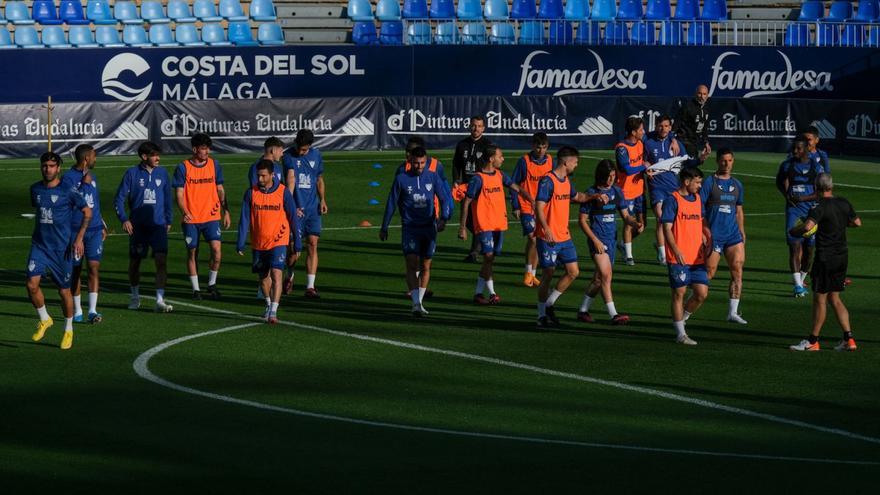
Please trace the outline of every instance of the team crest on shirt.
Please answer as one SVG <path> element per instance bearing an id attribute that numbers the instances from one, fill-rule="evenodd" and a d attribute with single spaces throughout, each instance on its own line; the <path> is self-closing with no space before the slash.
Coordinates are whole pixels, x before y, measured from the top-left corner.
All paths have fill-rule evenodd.
<path id="1" fill-rule="evenodd" d="M 35 269 L 36 265 L 35 261 L 31 259 L 29 262 L 28 266 L 28 270 L 29 272 L 33 272 Z"/>
<path id="2" fill-rule="evenodd" d="M 155 182 L 157 187 L 160 187 L 162 183 L 162 180 L 157 178 Z"/>
<path id="3" fill-rule="evenodd" d="M 314 168 L 316 163 L 315 161 L 309 160 L 308 163 L 311 168 Z"/>
<path id="4" fill-rule="evenodd" d="M 51 201 L 53 204 L 57 202 L 58 198 L 58 195 L 51 195 L 50 197 Z"/>
<path id="5" fill-rule="evenodd" d="M 426 190 L 430 192 L 432 189 L 433 185 L 431 184 L 426 184 Z"/>
<path id="6" fill-rule="evenodd" d="M 138 182 L 139 187 L 144 187 L 145 185 L 144 179 L 139 177 Z"/>
<path id="7" fill-rule="evenodd" d="M 89 193 L 84 195 L 84 199 L 86 203 L 89 208 L 94 208 L 95 203 L 93 194 Z"/>

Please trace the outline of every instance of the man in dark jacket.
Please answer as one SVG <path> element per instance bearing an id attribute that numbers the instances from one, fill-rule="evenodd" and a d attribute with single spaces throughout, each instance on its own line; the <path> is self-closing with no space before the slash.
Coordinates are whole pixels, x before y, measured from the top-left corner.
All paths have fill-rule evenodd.
<path id="1" fill-rule="evenodd" d="M 674 130 L 676 137 L 684 143 L 688 155 L 695 157 L 708 143 L 708 125 L 709 113 L 707 105 L 709 97 L 707 85 L 699 85 L 696 90 L 694 98 L 685 103 L 680 109 L 675 119 Z"/>
<path id="2" fill-rule="evenodd" d="M 477 115 L 470 118 L 470 135 L 459 142 L 456 147 L 453 159 L 453 181 L 455 186 L 462 184 L 468 184 L 471 178 L 479 171 L 482 166 L 486 149 L 491 143 L 483 135 L 486 126 L 485 117 Z M 477 249 L 476 236 L 471 235 L 472 240 L 469 254 L 465 257 L 464 262 L 477 262 Z M 466 227 L 473 235 L 472 223 L 468 217 Z"/>

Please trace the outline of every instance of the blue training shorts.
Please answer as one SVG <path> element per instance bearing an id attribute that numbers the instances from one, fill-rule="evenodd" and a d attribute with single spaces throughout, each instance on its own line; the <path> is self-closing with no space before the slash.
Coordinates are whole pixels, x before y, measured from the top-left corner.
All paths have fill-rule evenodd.
<path id="1" fill-rule="evenodd" d="M 252 250 L 252 273 L 256 273 L 263 274 L 267 273 L 272 269 L 277 269 L 282 270 L 286 267 L 287 246 L 278 246 L 267 250 Z"/>
<path id="2" fill-rule="evenodd" d="M 197 249 L 199 245 L 199 239 L 202 235 L 206 242 L 221 241 L 221 231 L 220 222 L 216 220 L 202 223 L 183 224 L 183 233 L 187 249 Z"/>
<path id="3" fill-rule="evenodd" d="M 577 254 L 575 246 L 571 239 L 562 242 L 548 243 L 542 239 L 538 238 L 536 245 L 539 259 L 539 263 L 542 268 L 549 268 L 577 262 Z"/>
<path id="4" fill-rule="evenodd" d="M 645 212 L 644 196 L 642 195 L 637 197 L 629 200 L 624 199 L 623 202 L 624 205 L 627 209 L 629 214 L 633 216 L 646 213 Z"/>
<path id="5" fill-rule="evenodd" d="M 168 242 L 167 227 L 164 225 L 152 225 L 148 226 L 138 225 L 133 225 L 133 233 L 129 238 L 129 253 L 131 258 L 146 258 L 152 248 L 154 258 L 156 254 L 167 254 L 168 250 Z"/>
<path id="6" fill-rule="evenodd" d="M 530 235 L 534 233 L 536 228 L 536 224 L 535 215 L 522 213 L 520 216 L 520 222 L 522 227 L 523 235 L 526 236 Z"/>
<path id="7" fill-rule="evenodd" d="M 713 245 L 713 251 L 722 254 L 730 247 L 744 242 L 741 234 L 738 229 L 735 233 L 724 235 L 717 235 L 717 237 L 713 231 L 712 239 Z"/>
<path id="8" fill-rule="evenodd" d="M 605 253 L 603 253 L 608 255 L 611 263 L 613 265 L 615 261 L 616 249 L 617 244 L 616 239 L 604 239 L 600 237 L 600 240 L 605 247 L 604 248 Z M 595 245 L 593 244 L 592 240 L 588 238 L 588 246 L 590 251 L 591 257 L 597 254 Z"/>
<path id="9" fill-rule="evenodd" d="M 477 238 L 480 245 L 480 254 L 484 255 L 491 253 L 497 256 L 501 254 L 504 235 L 504 231 L 485 231 L 475 235 Z"/>
<path id="10" fill-rule="evenodd" d="M 809 212 L 811 203 L 801 203 L 802 206 L 786 206 L 786 216 L 785 231 L 786 239 L 789 244 L 801 242 L 806 246 L 813 246 L 815 243 L 815 236 L 807 237 L 809 238 L 799 237 L 794 237 L 789 234 L 789 230 L 794 227 L 798 220 L 806 219 L 807 215 Z"/>
<path id="11" fill-rule="evenodd" d="M 429 259 L 433 257 L 436 247 L 436 242 L 437 232 L 434 226 L 418 228 L 402 228 L 402 247 L 404 255 L 415 254 L 424 259 Z"/>
<path id="12" fill-rule="evenodd" d="M 322 220 L 321 215 L 316 212 L 307 213 L 302 217 L 297 217 L 297 227 L 301 239 L 304 239 L 308 236 L 313 236 L 320 237 L 322 226 Z"/>
<path id="13" fill-rule="evenodd" d="M 650 194 L 651 200 L 650 202 L 652 207 L 659 203 L 663 202 L 670 197 L 671 193 L 664 190 L 660 187 L 656 188 L 650 189 Z"/>
<path id="14" fill-rule="evenodd" d="M 73 260 L 73 266 L 81 266 L 84 257 L 88 261 L 102 261 L 103 247 L 104 242 L 102 238 L 103 236 L 103 228 L 88 229 L 84 236 L 83 242 L 84 244 L 84 252 L 82 257 L 77 257 L 74 253 Z"/>
<path id="15" fill-rule="evenodd" d="M 68 289 L 71 287 L 72 267 L 72 257 L 71 249 L 60 251 L 49 251 L 40 246 L 32 244 L 29 254 L 27 268 L 27 278 L 31 278 L 37 276 L 51 275 L 54 282 L 59 289 Z"/>
<path id="16" fill-rule="evenodd" d="M 709 286 L 709 281 L 705 264 L 689 265 L 673 264 L 669 264 L 668 268 L 670 288 L 675 289 L 697 284 Z"/>

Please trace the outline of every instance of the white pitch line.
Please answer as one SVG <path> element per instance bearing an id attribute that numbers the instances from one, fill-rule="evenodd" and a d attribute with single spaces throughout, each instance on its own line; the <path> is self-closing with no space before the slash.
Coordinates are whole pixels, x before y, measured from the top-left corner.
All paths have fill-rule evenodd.
<path id="1" fill-rule="evenodd" d="M 533 372 L 539 374 L 569 379 L 680 402 L 729 413 L 826 433 L 880 445 L 880 439 L 836 428 L 832 428 L 722 404 L 654 389 L 572 373 L 559 371 L 526 364 L 473 354 L 419 345 L 400 341 L 329 329 L 317 326 L 278 320 L 281 324 L 337 336 L 413 350 L 443 355 Z M 189 303 L 176 302 L 177 305 L 250 319 L 260 319 L 256 316 Z M 146 372 L 146 362 L 161 349 L 154 351 L 166 344 L 161 344 L 141 354 L 135 362 L 135 370 L 146 379 L 150 379 L 140 373 L 137 363 L 141 363 Z M 179 338 L 171 342 L 177 343 L 204 335 L 197 334 Z M 260 404 L 233 398 L 229 398 L 233 402 L 249 405 Z M 336 419 L 336 416 L 326 416 L 313 413 L 302 413 L 309 416 Z M 372 422 L 345 418 L 338 420 L 368 424 Z M 850 461 L 854 462 L 880 465 L 878 461 Z M 198 391 L 199 395 L 212 396 L 217 395 Z M 413 429 L 422 427 L 408 427 L 400 425 L 405 429 Z M 484 434 L 466 433 L 472 436 L 481 436 Z M 140 358 L 152 352 L 144 361 Z M 231 327 L 237 329 L 250 324 Z M 430 429 L 423 429 L 423 431 L 441 431 Z M 207 334 L 219 333 L 218 329 Z M 823 462 L 847 462 L 827 460 Z M 596 446 L 593 444 L 582 444 L 586 446 Z M 541 439 L 531 439 L 536 442 Z"/>
<path id="2" fill-rule="evenodd" d="M 140 377 L 164 387 L 181 392 L 224 402 L 246 406 L 268 411 L 277 412 L 318 419 L 383 428 L 477 438 L 513 441 L 541 444 L 560 445 L 605 449 L 671 454 L 781 461 L 858 465 L 880 465 L 880 462 L 871 461 L 767 455 L 666 448 L 632 445 L 612 444 L 486 433 L 419 426 L 361 419 L 306 411 L 267 404 L 200 390 L 177 384 L 156 375 L 149 368 L 149 360 L 159 353 L 175 345 L 195 339 L 256 326 L 263 323 L 246 323 L 185 336 L 165 342 L 147 350 L 137 357 L 133 364 L 133 369 Z M 282 322 L 291 325 L 314 329 L 319 327 Z M 213 310 L 214 309 L 185 303 L 181 305 Z M 217 310 L 220 312 L 238 314 L 230 311 Z M 357 335 L 338 332 L 346 336 Z"/>

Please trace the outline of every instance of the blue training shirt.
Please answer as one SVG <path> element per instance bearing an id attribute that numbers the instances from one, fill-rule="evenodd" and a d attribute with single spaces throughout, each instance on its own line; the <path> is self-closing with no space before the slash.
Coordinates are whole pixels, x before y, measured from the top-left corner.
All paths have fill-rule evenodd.
<path id="1" fill-rule="evenodd" d="M 706 218 L 714 239 L 721 239 L 734 236 L 740 232 L 736 217 L 737 206 L 743 205 L 743 184 L 736 178 L 721 179 L 713 175 L 704 179 L 700 193 Z"/>
<path id="2" fill-rule="evenodd" d="M 395 176 L 386 204 L 382 226 L 382 231 L 387 231 L 396 208 L 401 214 L 401 223 L 404 228 L 420 228 L 433 227 L 435 219 L 434 197 L 438 198 L 440 202 L 441 219 L 445 221 L 452 217 L 453 205 L 451 196 L 444 191 L 442 179 L 436 174 L 424 169 L 421 174 L 415 175 L 411 172 L 402 173 Z"/>
<path id="3" fill-rule="evenodd" d="M 78 192 L 92 211 L 92 216 L 87 230 L 103 230 L 104 226 L 100 205 L 100 200 L 98 189 L 97 179 L 94 172 L 72 168 L 62 175 L 62 183 Z M 77 209 L 73 213 L 71 226 L 73 230 L 77 231 L 81 227 L 84 216 L 82 211 Z M 86 174 L 90 176 L 90 182 L 85 181 Z"/>
<path id="4" fill-rule="evenodd" d="M 323 161 L 320 151 L 314 147 L 310 147 L 309 151 L 304 156 L 295 156 L 291 154 L 296 150 L 292 148 L 284 153 L 282 160 L 285 178 L 291 169 L 295 174 L 295 185 L 294 194 L 297 206 L 303 209 L 306 215 L 313 214 L 319 214 L 320 203 L 318 198 L 317 189 L 318 178 L 323 175 Z"/>
<path id="5" fill-rule="evenodd" d="M 68 250 L 73 240 L 72 219 L 74 210 L 82 210 L 88 206 L 82 196 L 67 184 L 60 182 L 54 187 L 49 187 L 41 181 L 33 184 L 30 188 L 31 205 L 35 208 L 35 226 L 32 235 L 32 242 L 34 246 L 38 246 L 49 252 L 59 252 Z"/>
<path id="6" fill-rule="evenodd" d="M 167 169 L 158 166 L 151 171 L 144 164 L 138 164 L 125 172 L 116 193 L 114 204 L 120 222 L 130 221 L 136 226 L 164 226 L 171 225 L 173 212 L 171 183 Z M 128 206 L 129 212 L 125 212 Z"/>
<path id="7" fill-rule="evenodd" d="M 823 165 L 811 159 L 804 163 L 799 162 L 793 157 L 789 157 L 781 163 L 777 175 L 777 186 L 781 192 L 785 179 L 788 179 L 788 188 L 783 192 L 788 196 L 793 194 L 799 196 L 811 195 L 815 193 L 815 181 L 819 174 L 824 173 Z M 807 202 L 798 204 L 798 208 L 803 208 L 807 209 L 813 206 L 816 202 Z"/>
<path id="8" fill-rule="evenodd" d="M 646 136 L 644 141 L 645 153 L 645 160 L 650 164 L 655 164 L 663 160 L 680 156 L 686 156 L 687 152 L 684 145 L 670 133 L 666 137 L 661 139 L 654 130 L 653 131 Z M 650 191 L 658 190 L 668 194 L 676 190 L 680 187 L 678 174 L 670 172 L 664 172 L 652 176 L 648 176 L 648 185 Z M 682 168 L 695 167 L 699 165 L 698 160 L 694 159 L 682 163 Z M 673 155 L 670 150 L 673 141 L 678 141 L 679 151 L 678 155 Z"/>
<path id="9" fill-rule="evenodd" d="M 810 159 L 820 165 L 823 170 L 823 173 L 830 174 L 831 170 L 829 158 L 826 152 L 818 149 L 814 152 L 809 152 Z"/>
<path id="10" fill-rule="evenodd" d="M 605 205 L 598 200 L 594 200 L 588 203 L 581 204 L 579 212 L 589 215 L 590 225 L 591 230 L 601 239 L 605 239 L 612 240 L 616 239 L 616 215 L 618 211 L 622 211 L 626 209 L 623 193 L 617 185 L 608 188 L 590 187 L 585 193 L 589 195 L 602 194 L 607 195 L 609 201 Z"/>

